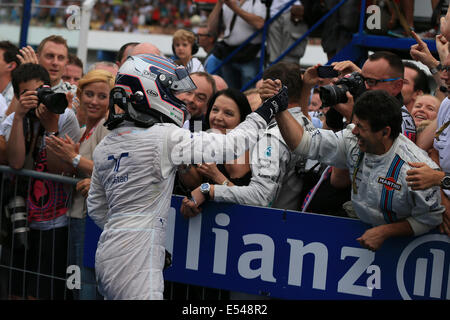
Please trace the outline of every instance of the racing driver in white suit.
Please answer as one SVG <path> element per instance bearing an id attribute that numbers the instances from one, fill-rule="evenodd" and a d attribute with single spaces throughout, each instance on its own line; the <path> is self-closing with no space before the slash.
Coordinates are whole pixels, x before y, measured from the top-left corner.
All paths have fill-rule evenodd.
<path id="1" fill-rule="evenodd" d="M 116 84 L 111 92 L 110 113 L 105 125 L 112 131 L 100 143 L 93 154 L 94 168 L 87 203 L 89 215 L 103 231 L 98 244 L 95 261 L 96 274 L 100 293 L 107 299 L 163 299 L 163 271 L 165 256 L 165 232 L 176 170 L 182 164 L 229 161 L 238 157 L 255 143 L 260 129 L 264 129 L 273 116 L 287 107 L 287 91 L 285 86 L 278 94 L 267 100 L 241 124 L 227 135 L 202 132 L 192 133 L 182 127 L 189 114 L 182 101 L 176 98 L 177 93 L 194 90 L 195 86 L 184 67 L 178 66 L 163 57 L 150 55 L 131 56 L 121 67 L 116 78 Z M 114 105 L 125 111 L 116 115 Z"/>

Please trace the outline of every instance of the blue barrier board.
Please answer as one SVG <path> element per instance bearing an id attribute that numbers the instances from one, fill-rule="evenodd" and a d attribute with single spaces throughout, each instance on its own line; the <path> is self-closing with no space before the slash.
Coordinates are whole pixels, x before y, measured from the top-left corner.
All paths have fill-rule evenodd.
<path id="1" fill-rule="evenodd" d="M 275 209 L 210 202 L 204 205 L 202 214 L 187 220 L 179 213 L 182 197 L 173 196 L 168 223 L 166 247 L 172 254 L 172 266 L 163 272 L 166 280 L 286 299 L 346 299 L 350 300 L 367 299 L 450 299 L 450 237 L 434 231 L 418 237 L 406 237 L 391 239 L 385 242 L 380 250 L 373 252 L 362 248 L 356 240 L 370 227 L 359 220 Z M 100 230 L 88 217 L 86 233 L 85 254 L 85 265 L 93 268 L 95 251 Z"/>

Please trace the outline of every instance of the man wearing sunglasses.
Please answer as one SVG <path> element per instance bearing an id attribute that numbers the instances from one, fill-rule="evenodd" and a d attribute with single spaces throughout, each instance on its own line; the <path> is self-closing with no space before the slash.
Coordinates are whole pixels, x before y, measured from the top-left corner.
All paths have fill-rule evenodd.
<path id="1" fill-rule="evenodd" d="M 379 51 L 369 56 L 361 70 L 350 61 L 344 61 L 336 64 L 334 69 L 344 74 L 355 71 L 360 72 L 364 79 L 365 85 L 367 90 L 383 90 L 399 100 L 402 105 L 402 133 L 415 143 L 416 139 L 416 129 L 413 118 L 404 104 L 404 100 L 402 94 L 402 90 L 404 82 L 404 66 L 402 60 L 396 54 L 385 51 Z M 350 93 L 346 92 L 350 100 L 346 103 L 335 106 L 347 119 L 350 119 L 353 108 L 354 100 Z"/>

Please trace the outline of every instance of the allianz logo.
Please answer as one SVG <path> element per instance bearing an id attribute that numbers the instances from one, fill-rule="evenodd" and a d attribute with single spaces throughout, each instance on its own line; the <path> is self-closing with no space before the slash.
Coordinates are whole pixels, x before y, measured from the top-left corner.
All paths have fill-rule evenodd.
<path id="1" fill-rule="evenodd" d="M 289 238 L 285 239 L 290 249 L 287 257 L 288 265 L 282 280 L 275 277 L 275 270 L 277 266 L 275 258 L 275 252 L 278 245 L 270 235 L 259 233 L 246 234 L 242 235 L 242 240 L 245 247 L 256 244 L 261 250 L 247 250 L 235 252 L 230 252 L 229 245 L 231 238 L 229 227 L 232 218 L 226 213 L 216 213 L 214 220 L 216 226 L 209 230 L 214 234 L 211 268 L 210 272 L 217 275 L 226 275 L 230 272 L 229 267 L 237 269 L 239 276 L 245 279 L 259 279 L 263 281 L 273 283 L 286 281 L 288 286 L 300 287 L 304 286 L 302 279 L 307 276 L 312 278 L 312 289 L 324 290 L 365 297 L 373 297 L 375 290 L 387 290 L 384 294 L 380 292 L 377 296 L 389 295 L 393 293 L 406 300 L 415 299 L 450 299 L 450 239 L 447 235 L 429 234 L 416 238 L 404 248 L 399 250 L 398 260 L 386 261 L 380 266 L 376 264 L 376 253 L 362 248 L 347 246 L 340 247 L 340 261 L 331 261 L 332 257 L 326 244 L 319 241 L 307 242 L 299 239 Z M 202 228 L 202 214 L 189 219 L 188 234 L 186 245 L 186 255 L 185 268 L 194 271 L 199 271 L 199 265 L 201 258 L 201 237 L 203 232 L 210 232 Z M 167 240 L 166 247 L 169 252 L 173 252 L 174 228 L 169 227 L 167 231 Z M 342 260 L 352 261 L 337 277 L 333 276 L 329 277 L 329 273 L 335 273 L 334 267 L 342 264 Z M 174 225 L 176 210 L 171 207 L 169 217 L 170 225 Z M 237 265 L 228 265 L 229 255 L 238 256 Z M 314 262 L 312 266 L 304 263 L 305 256 L 314 256 Z M 251 266 L 255 259 L 261 263 L 258 270 Z"/>
<path id="2" fill-rule="evenodd" d="M 450 237 L 440 234 L 425 235 L 414 240 L 403 250 L 399 258 L 396 271 L 396 278 L 399 291 L 403 299 L 408 300 L 420 298 L 430 298 L 450 300 Z"/>

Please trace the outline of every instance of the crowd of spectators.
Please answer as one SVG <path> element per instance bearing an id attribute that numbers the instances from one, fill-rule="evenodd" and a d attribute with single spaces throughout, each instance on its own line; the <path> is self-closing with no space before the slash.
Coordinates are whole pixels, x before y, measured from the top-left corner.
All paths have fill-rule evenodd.
<path id="1" fill-rule="evenodd" d="M 192 0 L 133 0 L 129 1 L 117 0 L 98 0 L 94 6 L 91 17 L 91 30 L 99 30 L 125 32 L 151 33 L 164 34 L 172 34 L 177 28 L 186 27 L 191 27 L 200 23 L 206 21 L 207 12 L 202 10 L 196 10 Z M 66 12 L 66 8 L 71 5 L 76 5 L 81 7 L 82 1 L 78 0 L 36 0 L 31 14 L 31 25 L 37 26 L 56 27 L 64 27 L 69 14 Z M 8 22 L 20 25 L 22 13 L 22 1 L 14 0 L 9 1 L 3 1 L 0 7 L 0 21 Z"/>
<path id="2" fill-rule="evenodd" d="M 234 162 L 184 164 L 179 166 L 173 193 L 186 195 L 180 211 L 186 218 L 198 215 L 203 201 L 219 201 L 359 218 L 372 226 L 358 240 L 363 247 L 374 251 L 380 249 L 386 239 L 393 236 L 419 235 L 439 226 L 442 233 L 450 234 L 448 187 L 441 182 L 450 170 L 448 149 L 449 119 L 450 58 L 447 39 L 450 35 L 450 12 L 441 22 L 442 34 L 436 38 L 439 60 L 431 54 L 426 43 L 412 31 L 417 43 L 410 48 L 411 59 L 421 62 L 429 68 L 434 78 L 429 80 L 422 71 L 392 52 L 378 51 L 371 55 L 361 67 L 349 60 L 332 63 L 336 78 L 320 78 L 318 72 L 319 64 L 302 71 L 298 62 L 281 61 L 265 69 L 261 80 L 251 90 L 240 93 L 241 86 L 202 69 L 189 70 L 187 63 L 193 59 L 195 42 L 189 41 L 191 34 L 174 37 L 174 61 L 185 66 L 196 89 L 176 94 L 191 116 L 191 120 L 179 123 L 191 137 L 196 132 L 211 129 L 227 137 L 230 130 L 251 119 L 261 103 L 280 91 L 281 82 L 287 87 L 286 111 L 274 121 L 269 116 L 258 113 L 268 126 L 250 149 Z M 20 195 L 27 203 L 31 245 L 20 248 L 4 246 L 2 261 L 32 271 L 28 277 L 15 276 L 9 284 L 9 298 L 47 299 L 68 297 L 63 285 L 54 287 L 47 281 L 37 287 L 35 272 L 55 272 L 52 276 L 63 277 L 66 263 L 82 264 L 81 251 L 87 209 L 85 201 L 92 183 L 94 149 L 109 133 L 103 124 L 107 116 L 116 110 L 109 102 L 109 90 L 120 67 L 127 63 L 127 57 L 142 54 L 154 54 L 149 59 L 162 59 L 156 43 L 124 43 L 117 51 L 116 62 L 98 61 L 88 71 L 76 56 L 70 55 L 66 40 L 60 36 L 51 35 L 43 40 L 35 52 L 30 46 L 20 49 L 6 41 L 0 42 L 0 97 L 5 97 L 0 133 L 0 163 L 16 169 L 26 168 L 46 173 L 67 174 L 81 178 L 74 197 L 61 184 L 33 178 L 30 190 L 22 190 L 27 184 L 10 177 L 11 183 L 20 187 Z M 61 114 L 49 111 L 37 97 L 37 90 L 43 85 L 51 87 L 54 92 L 65 95 L 68 102 Z M 333 86 L 350 74 L 358 90 L 348 90 L 332 104 L 325 104 L 319 93 L 326 86 Z M 121 7 L 129 2 L 113 1 L 98 1 L 100 20 L 109 22 L 108 14 L 129 19 Z M 390 159 L 393 149 L 400 168 L 396 174 L 369 181 L 382 159 Z M 370 198 L 386 189 L 397 197 L 385 208 L 379 207 L 380 200 Z M 245 9 L 231 5 L 227 10 L 226 29 L 231 33 L 233 16 Z M 261 2 L 257 0 L 259 13 L 235 23 L 259 24 L 262 18 Z M 14 254 L 32 258 L 11 262 L 7 250 L 23 250 Z M 147 7 L 148 13 L 155 8 L 155 1 L 140 1 L 137 6 Z M 159 1 L 158 9 L 172 7 L 175 1 Z M 5 276 L 4 271 L 0 276 L 0 295 L 4 294 Z M 229 0 L 219 0 L 215 10 L 224 10 Z M 211 36 L 211 21 L 203 27 L 204 36 Z M 177 9 L 187 14 L 190 8 L 178 5 Z M 10 200 L 12 187 L 3 197 Z M 58 270 L 53 270 L 53 262 L 56 257 Z M 161 21 L 166 15 L 161 13 L 155 21 Z M 52 197 L 50 206 L 43 200 Z M 95 293 L 85 297 L 95 298 Z M 436 82 L 429 87 L 428 81 Z"/>

